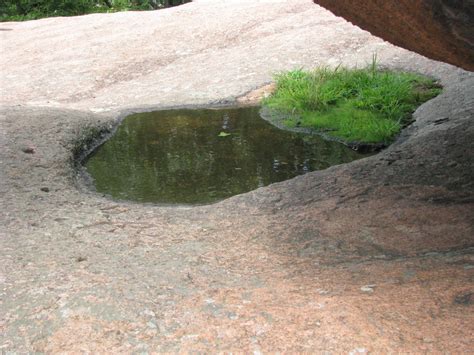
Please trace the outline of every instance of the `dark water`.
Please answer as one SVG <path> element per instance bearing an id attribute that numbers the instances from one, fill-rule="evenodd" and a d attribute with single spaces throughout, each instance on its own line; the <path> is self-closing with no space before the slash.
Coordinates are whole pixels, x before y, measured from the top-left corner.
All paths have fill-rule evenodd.
<path id="1" fill-rule="evenodd" d="M 363 156 L 338 143 L 325 141 L 319 137 L 297 134 L 279 130 L 259 117 L 259 108 L 240 108 L 213 110 L 172 110 L 135 114 L 127 117 L 119 127 L 115 135 L 101 147 L 86 163 L 86 168 L 94 180 L 97 191 L 119 199 L 144 202 L 198 204 L 213 202 L 263 186 L 288 179 L 311 171 L 324 169 L 332 165 L 348 162 Z"/>

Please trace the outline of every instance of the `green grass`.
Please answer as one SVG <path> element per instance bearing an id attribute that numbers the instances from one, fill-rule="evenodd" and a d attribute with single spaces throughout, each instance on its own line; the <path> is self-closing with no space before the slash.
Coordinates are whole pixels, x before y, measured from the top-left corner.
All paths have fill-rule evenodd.
<path id="1" fill-rule="evenodd" d="M 57 16 L 75 16 L 94 13 L 103 13 L 125 11 L 131 10 L 135 11 L 142 10 L 149 10 L 178 5 L 192 0 L 157 0 L 153 1 L 149 0 L 0 0 L 0 22 L 11 21 L 24 21 Z"/>
<path id="2" fill-rule="evenodd" d="M 276 75 L 277 88 L 274 94 L 264 100 L 263 105 L 289 115 L 285 123 L 290 127 L 300 126 L 312 128 L 349 142 L 380 143 L 390 143 L 405 125 L 411 122 L 414 110 L 424 102 L 438 95 L 441 91 L 441 87 L 432 79 L 417 74 L 379 70 L 374 62 L 370 67 L 363 69 L 351 69 L 339 68 L 335 69 L 319 68 L 313 71 L 294 70 Z"/>

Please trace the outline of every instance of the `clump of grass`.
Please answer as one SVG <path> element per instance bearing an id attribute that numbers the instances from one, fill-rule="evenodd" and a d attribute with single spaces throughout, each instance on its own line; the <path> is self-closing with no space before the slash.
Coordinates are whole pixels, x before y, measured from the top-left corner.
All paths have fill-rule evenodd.
<path id="1" fill-rule="evenodd" d="M 424 102 L 438 95 L 442 88 L 432 79 L 416 74 L 410 73 L 379 70 L 374 60 L 371 66 L 365 69 L 327 68 L 319 68 L 313 71 L 294 70 L 276 75 L 277 88 L 274 94 L 264 100 L 263 104 L 273 109 L 289 114 L 289 118 L 284 122 L 291 127 L 299 126 L 312 128 L 349 142 L 380 143 L 390 143 L 403 127 L 411 121 L 414 110 Z"/>

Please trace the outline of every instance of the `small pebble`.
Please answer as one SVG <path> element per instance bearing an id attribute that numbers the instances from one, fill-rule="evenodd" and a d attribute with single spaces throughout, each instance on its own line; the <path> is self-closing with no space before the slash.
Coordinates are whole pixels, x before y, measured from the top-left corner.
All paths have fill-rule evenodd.
<path id="1" fill-rule="evenodd" d="M 368 350 L 364 348 L 358 348 L 351 350 L 349 353 L 349 355 L 363 354 L 367 354 L 368 352 Z"/>
<path id="2" fill-rule="evenodd" d="M 48 192 L 51 190 L 47 187 L 42 187 L 40 190 L 44 192 Z"/>
<path id="3" fill-rule="evenodd" d="M 370 293 L 374 292 L 374 289 L 376 285 L 366 285 L 362 287 L 359 289 L 363 292 Z"/>
<path id="4" fill-rule="evenodd" d="M 27 154 L 34 154 L 36 152 L 34 147 L 28 146 L 30 147 L 25 147 L 21 149 L 22 151 L 23 152 Z"/>
<path id="5" fill-rule="evenodd" d="M 156 317 L 156 315 L 152 310 L 146 309 L 141 313 L 144 315 L 146 315 L 152 317 Z"/>

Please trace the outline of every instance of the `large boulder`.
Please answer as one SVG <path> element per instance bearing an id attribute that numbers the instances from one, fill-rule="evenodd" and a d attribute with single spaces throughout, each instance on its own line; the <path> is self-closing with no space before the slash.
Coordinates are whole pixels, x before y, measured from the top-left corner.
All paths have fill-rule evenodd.
<path id="1" fill-rule="evenodd" d="M 394 44 L 419 53 L 431 58 L 453 64 L 468 70 L 474 71 L 474 0 L 363 0 L 313 0 L 318 4 L 325 7 L 337 15 L 341 16 L 358 26 Z"/>

